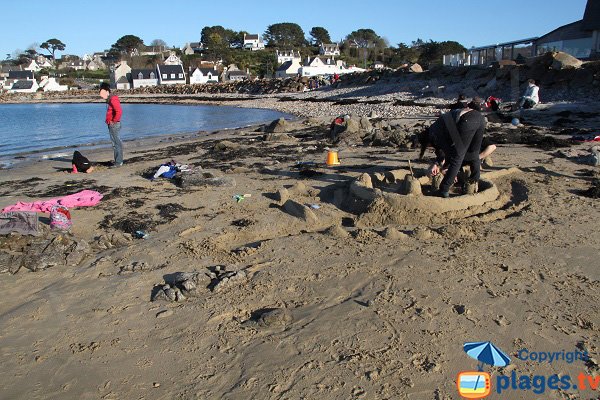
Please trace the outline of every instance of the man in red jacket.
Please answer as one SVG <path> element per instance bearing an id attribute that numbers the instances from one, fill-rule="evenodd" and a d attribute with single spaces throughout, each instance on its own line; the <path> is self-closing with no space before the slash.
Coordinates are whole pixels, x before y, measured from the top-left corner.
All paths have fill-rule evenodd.
<path id="1" fill-rule="evenodd" d="M 100 97 L 107 101 L 107 109 L 105 122 L 107 124 L 114 151 L 114 162 L 113 167 L 119 167 L 123 165 L 123 149 L 122 142 L 119 135 L 120 134 L 121 124 L 120 122 L 122 114 L 122 110 L 118 96 L 110 94 L 110 85 L 104 81 L 100 86 Z"/>

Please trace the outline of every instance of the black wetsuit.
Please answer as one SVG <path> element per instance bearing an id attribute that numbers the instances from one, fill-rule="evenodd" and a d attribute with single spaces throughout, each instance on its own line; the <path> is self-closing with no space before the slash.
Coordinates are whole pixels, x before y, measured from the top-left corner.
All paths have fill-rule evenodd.
<path id="1" fill-rule="evenodd" d="M 455 146 L 443 116 L 438 118 L 429 128 L 429 139 L 436 151 L 437 159 L 440 164 L 445 159 L 444 165 L 440 167 L 448 170 L 440 186 L 440 193 L 447 193 L 452 185 L 463 163 L 471 165 L 472 169 L 470 179 L 475 180 L 479 180 L 480 176 L 480 162 L 479 155 L 486 125 L 485 117 L 477 110 L 472 110 L 462 115 L 457 122 L 457 117 L 461 110 L 452 110 L 450 114 L 454 120 L 463 146 Z"/>

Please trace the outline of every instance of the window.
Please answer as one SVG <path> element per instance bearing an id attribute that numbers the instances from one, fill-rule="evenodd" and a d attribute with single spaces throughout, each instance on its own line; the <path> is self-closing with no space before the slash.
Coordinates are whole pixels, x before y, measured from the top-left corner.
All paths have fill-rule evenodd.
<path id="1" fill-rule="evenodd" d="M 175 74 L 173 73 L 170 74 L 171 79 L 175 79 Z"/>
<path id="2" fill-rule="evenodd" d="M 179 73 L 178 75 L 179 79 L 183 79 L 183 73 Z"/>
<path id="3" fill-rule="evenodd" d="M 162 74 L 162 79 L 167 79 L 167 74 L 162 73 L 164 74 Z"/>
<path id="4" fill-rule="evenodd" d="M 138 75 L 138 79 L 141 79 L 139 80 L 143 79 L 143 73 L 139 72 Z"/>
<path id="5" fill-rule="evenodd" d="M 154 72 L 150 72 L 150 76 L 149 74 L 150 79 L 155 79 L 155 74 Z"/>

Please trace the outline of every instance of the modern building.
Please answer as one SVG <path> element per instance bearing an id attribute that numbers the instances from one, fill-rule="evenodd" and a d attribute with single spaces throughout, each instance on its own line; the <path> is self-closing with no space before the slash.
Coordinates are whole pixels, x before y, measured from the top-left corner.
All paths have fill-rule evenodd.
<path id="1" fill-rule="evenodd" d="M 588 0 L 584 14 L 581 20 L 564 25 L 542 36 L 536 40 L 536 56 L 549 51 L 561 51 L 581 59 L 588 59 L 597 57 L 600 53 L 600 0 Z"/>

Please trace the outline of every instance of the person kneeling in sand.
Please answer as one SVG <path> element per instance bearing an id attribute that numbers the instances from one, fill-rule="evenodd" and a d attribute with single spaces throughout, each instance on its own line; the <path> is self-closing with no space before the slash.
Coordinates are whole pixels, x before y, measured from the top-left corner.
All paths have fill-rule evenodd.
<path id="1" fill-rule="evenodd" d="M 480 175 L 480 152 L 487 121 L 480 112 L 483 101 L 479 98 L 475 98 L 464 108 L 451 111 L 442 115 L 428 128 L 419 134 L 419 141 L 421 145 L 420 159 L 422 158 L 428 146 L 434 147 L 436 154 L 436 162 L 429 168 L 429 175 L 435 176 L 445 171 L 444 177 L 440 185 L 438 195 L 445 198 L 449 197 L 449 190 L 456 180 L 460 168 L 464 165 L 470 165 L 470 175 L 467 182 L 474 184 L 479 181 Z"/>
<path id="2" fill-rule="evenodd" d="M 75 173 L 81 172 L 85 173 L 89 173 L 93 172 L 94 168 L 88 159 L 82 155 L 79 151 L 75 151 L 73 155 L 72 162 L 72 172 Z"/>

